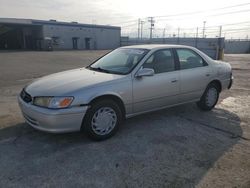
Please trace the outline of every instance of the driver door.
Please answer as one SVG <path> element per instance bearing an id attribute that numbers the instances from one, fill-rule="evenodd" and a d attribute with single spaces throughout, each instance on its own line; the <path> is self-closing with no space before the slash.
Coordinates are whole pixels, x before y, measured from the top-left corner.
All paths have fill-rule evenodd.
<path id="1" fill-rule="evenodd" d="M 137 113 L 149 111 L 161 108 L 175 104 L 179 102 L 178 95 L 180 90 L 180 86 L 179 77 L 180 77 L 179 72 L 175 63 L 174 55 L 171 49 L 166 49 L 162 50 L 159 50 L 155 52 L 146 60 L 142 66 L 142 68 L 152 68 L 155 72 L 154 76 L 133 77 L 133 112 Z"/>

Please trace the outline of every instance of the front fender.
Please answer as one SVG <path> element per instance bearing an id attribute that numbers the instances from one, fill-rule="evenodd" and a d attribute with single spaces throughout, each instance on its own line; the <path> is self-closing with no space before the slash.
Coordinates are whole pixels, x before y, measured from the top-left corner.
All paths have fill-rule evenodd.
<path id="1" fill-rule="evenodd" d="M 111 92 L 106 91 L 108 92 L 98 93 L 97 93 L 91 96 L 88 100 L 88 104 L 95 99 L 103 96 L 113 96 L 118 97 L 122 102 L 123 100 L 120 94 L 119 93 Z"/>
<path id="2" fill-rule="evenodd" d="M 130 80 L 124 80 L 124 81 L 96 87 L 94 87 L 86 89 L 86 88 L 81 90 L 76 93 L 74 93 L 75 100 L 73 101 L 72 105 L 77 105 L 75 106 L 82 105 L 88 105 L 90 102 L 99 97 L 107 95 L 111 95 L 116 97 L 120 99 L 123 103 L 125 105 L 126 111 L 126 112 L 130 112 L 132 109 L 132 85 Z"/>

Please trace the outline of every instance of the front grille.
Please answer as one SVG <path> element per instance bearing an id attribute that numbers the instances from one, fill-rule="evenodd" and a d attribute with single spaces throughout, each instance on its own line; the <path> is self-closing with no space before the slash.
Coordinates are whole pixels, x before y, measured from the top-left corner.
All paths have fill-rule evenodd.
<path id="1" fill-rule="evenodd" d="M 20 97 L 27 103 L 31 102 L 32 100 L 31 94 L 30 96 L 24 89 L 23 89 L 21 93 L 20 92 Z"/>

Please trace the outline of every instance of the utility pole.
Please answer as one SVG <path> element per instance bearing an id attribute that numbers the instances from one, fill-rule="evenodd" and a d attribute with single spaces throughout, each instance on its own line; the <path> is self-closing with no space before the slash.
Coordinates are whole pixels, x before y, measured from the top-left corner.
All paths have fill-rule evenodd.
<path id="1" fill-rule="evenodd" d="M 219 38 L 223 37 L 222 36 L 222 26 L 220 26 L 219 29 Z"/>
<path id="2" fill-rule="evenodd" d="M 140 19 L 138 19 L 138 41 L 140 37 Z"/>
<path id="3" fill-rule="evenodd" d="M 196 34 L 195 39 L 196 37 L 195 42 L 195 47 L 197 47 L 198 41 L 198 36 L 199 28 L 197 26 L 196 30 Z"/>
<path id="4" fill-rule="evenodd" d="M 163 33 L 163 38 L 165 42 L 166 32 L 167 24 L 164 28 Z M 171 38 L 171 33 L 170 36 Z"/>
<path id="5" fill-rule="evenodd" d="M 180 34 L 180 28 L 178 28 L 178 32 L 177 37 L 178 35 L 177 40 L 177 44 L 179 44 L 179 42 L 180 38 L 179 40 Z"/>
<path id="6" fill-rule="evenodd" d="M 198 26 L 196 29 L 196 38 L 198 38 Z"/>
<path id="7" fill-rule="evenodd" d="M 163 36 L 162 37 L 163 39 L 163 43 L 165 43 L 165 36 L 166 28 L 164 28 L 163 32 Z"/>
<path id="8" fill-rule="evenodd" d="M 205 29 L 206 21 L 203 21 L 203 38 L 205 38 Z"/>
<path id="9" fill-rule="evenodd" d="M 142 41 L 143 31 L 143 27 L 144 21 L 141 20 L 140 25 L 141 23 L 141 36 L 140 37 Z"/>
<path id="10" fill-rule="evenodd" d="M 150 29 L 149 27 L 150 31 L 150 40 L 152 40 L 152 33 L 154 26 L 154 24 L 155 20 L 154 22 L 154 17 L 148 17 L 148 21 L 150 22 Z"/>
<path id="11" fill-rule="evenodd" d="M 163 33 L 162 39 L 163 38 L 165 38 L 166 28 L 164 28 Z"/>

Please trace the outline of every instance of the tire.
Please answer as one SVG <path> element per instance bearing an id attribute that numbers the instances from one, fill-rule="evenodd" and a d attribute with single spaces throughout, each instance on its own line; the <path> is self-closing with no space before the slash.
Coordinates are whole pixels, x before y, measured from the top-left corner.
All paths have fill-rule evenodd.
<path id="1" fill-rule="evenodd" d="M 89 109 L 88 110 L 86 115 L 85 116 L 82 126 L 84 131 L 90 139 L 98 141 L 104 140 L 111 137 L 112 136 L 117 132 L 118 128 L 122 121 L 122 113 L 120 108 L 118 104 L 113 101 L 113 100 L 106 99 L 104 100 L 99 100 L 93 103 Z"/>
<path id="2" fill-rule="evenodd" d="M 200 100 L 200 101 L 197 102 L 197 106 L 202 110 L 204 111 L 208 111 L 212 110 L 217 103 L 218 102 L 219 94 L 219 89 L 217 85 L 213 83 L 212 83 L 208 85 Z"/>

